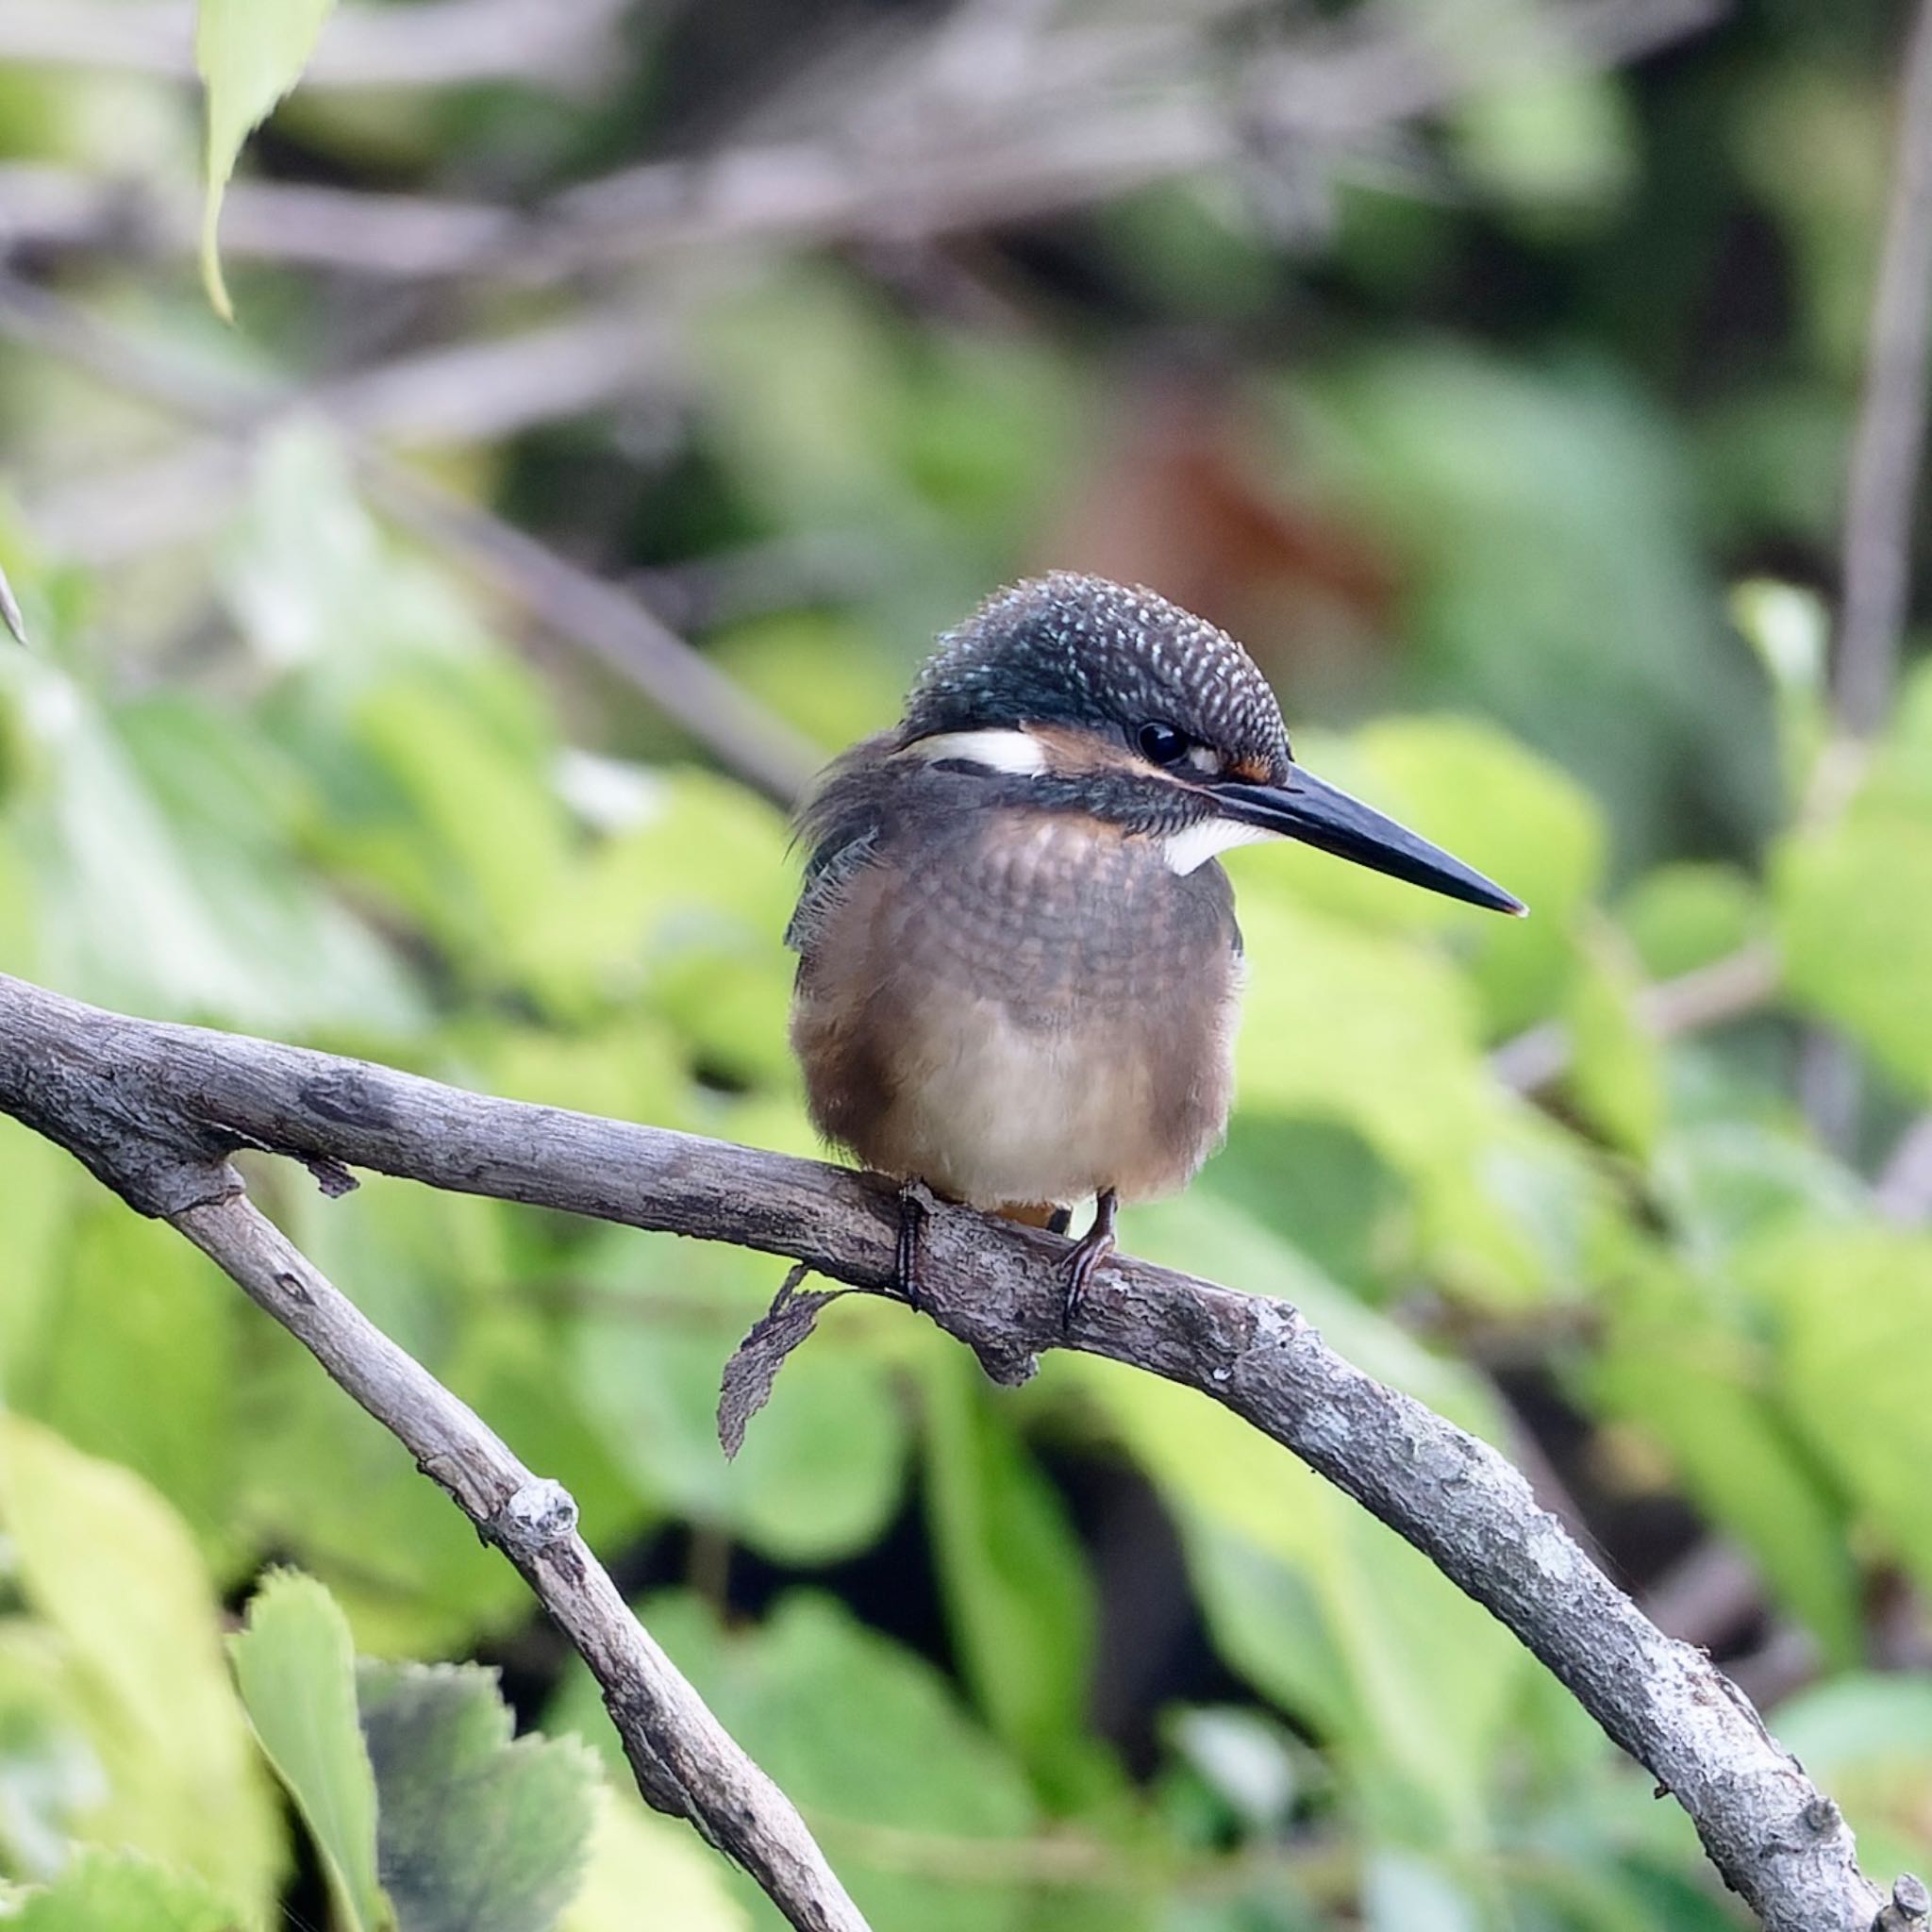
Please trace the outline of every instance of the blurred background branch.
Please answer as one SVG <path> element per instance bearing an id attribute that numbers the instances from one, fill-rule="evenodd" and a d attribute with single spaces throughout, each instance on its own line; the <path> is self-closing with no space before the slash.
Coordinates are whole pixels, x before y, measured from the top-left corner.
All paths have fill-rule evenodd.
<path id="1" fill-rule="evenodd" d="M 304 87 L 362 89 L 442 87 L 510 77 L 523 84 L 582 87 L 605 72 L 617 50 L 615 31 L 628 0 L 433 0 L 405 8 L 348 5 L 335 9 L 304 75 Z M 10 0 L 0 15 L 0 60 L 42 66 L 116 69 L 186 84 L 194 82 L 194 8 L 190 0 Z"/>
<path id="2" fill-rule="evenodd" d="M 1843 533 L 1841 608 L 1835 667 L 1835 697 L 1843 724 L 1854 734 L 1870 735 L 1881 723 L 1892 698 L 1908 608 L 1911 539 L 1925 431 L 1928 334 L 1932 329 L 1932 10 L 1917 8 L 1905 51 L 1884 241 L 1872 310 L 1864 385 L 1849 462 Z"/>

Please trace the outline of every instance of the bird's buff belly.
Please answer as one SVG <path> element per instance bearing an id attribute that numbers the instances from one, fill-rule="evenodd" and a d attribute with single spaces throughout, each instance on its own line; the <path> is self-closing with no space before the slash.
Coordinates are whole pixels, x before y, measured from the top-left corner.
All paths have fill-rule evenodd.
<path id="1" fill-rule="evenodd" d="M 1225 1005 L 1184 1041 L 1167 1028 L 1160 1039 L 1142 1040 L 1133 1019 L 1099 1008 L 1068 1013 L 1062 1024 L 1024 1024 L 998 1000 L 956 995 L 937 998 L 895 1027 L 889 1091 L 849 1096 L 861 1104 L 827 1109 L 814 1093 L 820 1123 L 874 1170 L 923 1180 L 943 1194 L 982 1207 L 1073 1203 L 1112 1187 L 1126 1200 L 1158 1197 L 1182 1188 L 1219 1141 L 1228 1103 L 1232 988 Z M 812 1016 L 801 1010 L 801 1028 L 809 1031 Z M 855 1058 L 879 1063 L 862 1049 Z"/>

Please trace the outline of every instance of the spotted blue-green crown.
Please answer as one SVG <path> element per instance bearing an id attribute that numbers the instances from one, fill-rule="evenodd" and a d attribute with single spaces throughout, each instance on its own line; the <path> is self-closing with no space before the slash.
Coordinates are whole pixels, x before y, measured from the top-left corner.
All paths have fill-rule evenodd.
<path id="1" fill-rule="evenodd" d="M 906 738 L 1028 724 L 1061 724 L 1108 732 L 1132 745 L 1143 724 L 1163 723 L 1232 758 L 1263 765 L 1276 780 L 1286 777 L 1290 744 L 1274 693 L 1247 652 L 1225 632 L 1146 589 L 1071 573 L 1056 573 L 998 591 L 959 626 L 942 636 L 913 687 L 901 731 Z"/>

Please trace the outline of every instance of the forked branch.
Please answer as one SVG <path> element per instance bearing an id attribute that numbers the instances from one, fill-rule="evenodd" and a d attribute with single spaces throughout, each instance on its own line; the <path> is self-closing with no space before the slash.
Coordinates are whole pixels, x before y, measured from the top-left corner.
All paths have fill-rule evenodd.
<path id="1" fill-rule="evenodd" d="M 475 1418 L 350 1308 L 245 1202 L 225 1157 L 245 1146 L 289 1155 L 327 1176 L 357 1166 L 441 1187 L 764 1250 L 870 1292 L 891 1291 L 896 1194 L 877 1177 L 647 1126 L 475 1094 L 392 1070 L 250 1038 L 128 1019 L 0 976 L 0 1108 L 67 1147 L 137 1209 L 172 1220 L 310 1346 L 332 1374 L 396 1433 L 520 1568 L 598 1671 L 616 1716 L 639 1719 L 632 1757 L 647 1796 L 705 1821 L 799 1924 L 858 1924 L 813 1850 L 790 1873 L 731 1836 L 746 1811 L 708 1783 L 724 1763 L 756 1780 L 760 1824 L 797 1820 L 677 1681 L 658 1674 L 647 1721 L 611 1689 L 660 1662 L 571 1527 L 551 1525 L 552 1491 L 529 1476 Z M 1102 1273 L 1071 1336 L 1061 1334 L 1061 1241 L 961 1209 L 942 1209 L 927 1225 L 921 1284 L 928 1312 L 1003 1381 L 1024 1379 L 1038 1351 L 1065 1344 L 1194 1387 L 1241 1415 L 1369 1508 L 1508 1626 L 1688 1811 L 1714 1865 L 1772 1932 L 1870 1932 L 1890 1903 L 1859 1873 L 1846 1823 L 1705 1654 L 1666 1637 L 1597 1569 L 1498 1452 L 1342 1360 L 1290 1306 L 1125 1259 Z M 810 1917 L 784 1887 L 802 1874 L 832 1890 Z M 690 1724 L 710 1725 L 706 1756 L 691 1756 Z M 585 1617 L 572 1591 L 596 1599 L 596 1621 Z"/>

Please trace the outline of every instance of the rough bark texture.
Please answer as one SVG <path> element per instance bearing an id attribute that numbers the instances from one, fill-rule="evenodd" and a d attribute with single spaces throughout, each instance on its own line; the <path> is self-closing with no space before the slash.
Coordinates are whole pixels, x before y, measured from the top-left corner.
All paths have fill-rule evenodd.
<path id="1" fill-rule="evenodd" d="M 100 1052 L 92 1010 L 34 992 L 48 1024 L 15 1026 L 14 994 L 32 991 L 0 982 L 0 1105 L 67 1146 L 135 1207 L 168 1219 L 313 1354 L 335 1381 L 395 1435 L 472 1521 L 481 1537 L 508 1557 L 593 1674 L 644 1798 L 665 1813 L 687 1819 L 710 1843 L 744 1867 L 800 1932 L 868 1932 L 867 1925 L 783 1791 L 743 1753 L 635 1617 L 576 1528 L 576 1505 L 560 1484 L 535 1476 L 479 1417 L 365 1317 L 249 1201 L 225 1154 L 255 1140 L 188 1118 L 171 1082 L 153 1081 L 151 1058 L 168 1058 L 172 1041 L 155 1037 L 148 1054 L 117 1066 Z M 304 1157 L 326 1190 L 354 1185 L 335 1159 L 312 1149 Z M 82 1033 L 55 1043 L 62 1008 Z M 317 1089 L 313 1103 L 326 1117 L 327 1089 Z"/>
<path id="2" fill-rule="evenodd" d="M 1065 1344 L 1123 1361 L 1203 1391 L 1279 1441 L 1387 1523 L 1508 1626 L 1565 1683 L 1613 1740 L 1648 1767 L 1691 1816 L 1713 1864 L 1773 1932 L 1868 1932 L 1890 1904 L 1859 1872 L 1842 1816 L 1772 1738 L 1748 1702 L 1702 1653 L 1664 1636 L 1602 1574 L 1496 1451 L 1350 1366 L 1291 1307 L 1127 1259 L 1102 1270 L 1072 1335 L 1060 1332 L 1062 1241 L 958 1209 L 941 1209 L 927 1224 L 921 1282 L 927 1312 L 1004 1382 L 1024 1379 L 1038 1350 Z M 658 1129 L 469 1093 L 409 1074 L 265 1041 L 127 1019 L 0 977 L 0 1108 L 64 1144 L 142 1211 L 169 1217 L 213 1253 L 212 1225 L 247 1258 L 230 1270 L 291 1327 L 281 1274 L 315 1293 L 314 1273 L 233 1196 L 240 1188 L 224 1158 L 243 1145 L 287 1154 L 331 1178 L 343 1166 L 786 1255 L 851 1286 L 884 1292 L 891 1284 L 897 1196 L 876 1177 Z M 316 1348 L 326 1366 L 394 1428 L 399 1351 L 373 1332 Z M 497 1484 L 475 1497 L 491 1523 L 530 1478 L 495 1444 Z M 498 1533 L 541 1592 L 555 1582 L 550 1557 L 517 1550 Z M 429 1461 L 429 1469 L 470 1508 L 460 1477 Z M 695 1800 L 707 1773 L 684 1763 L 679 1783 Z M 572 1535 L 570 1567 L 595 1569 Z M 674 1746 L 651 1733 L 658 1759 Z"/>

